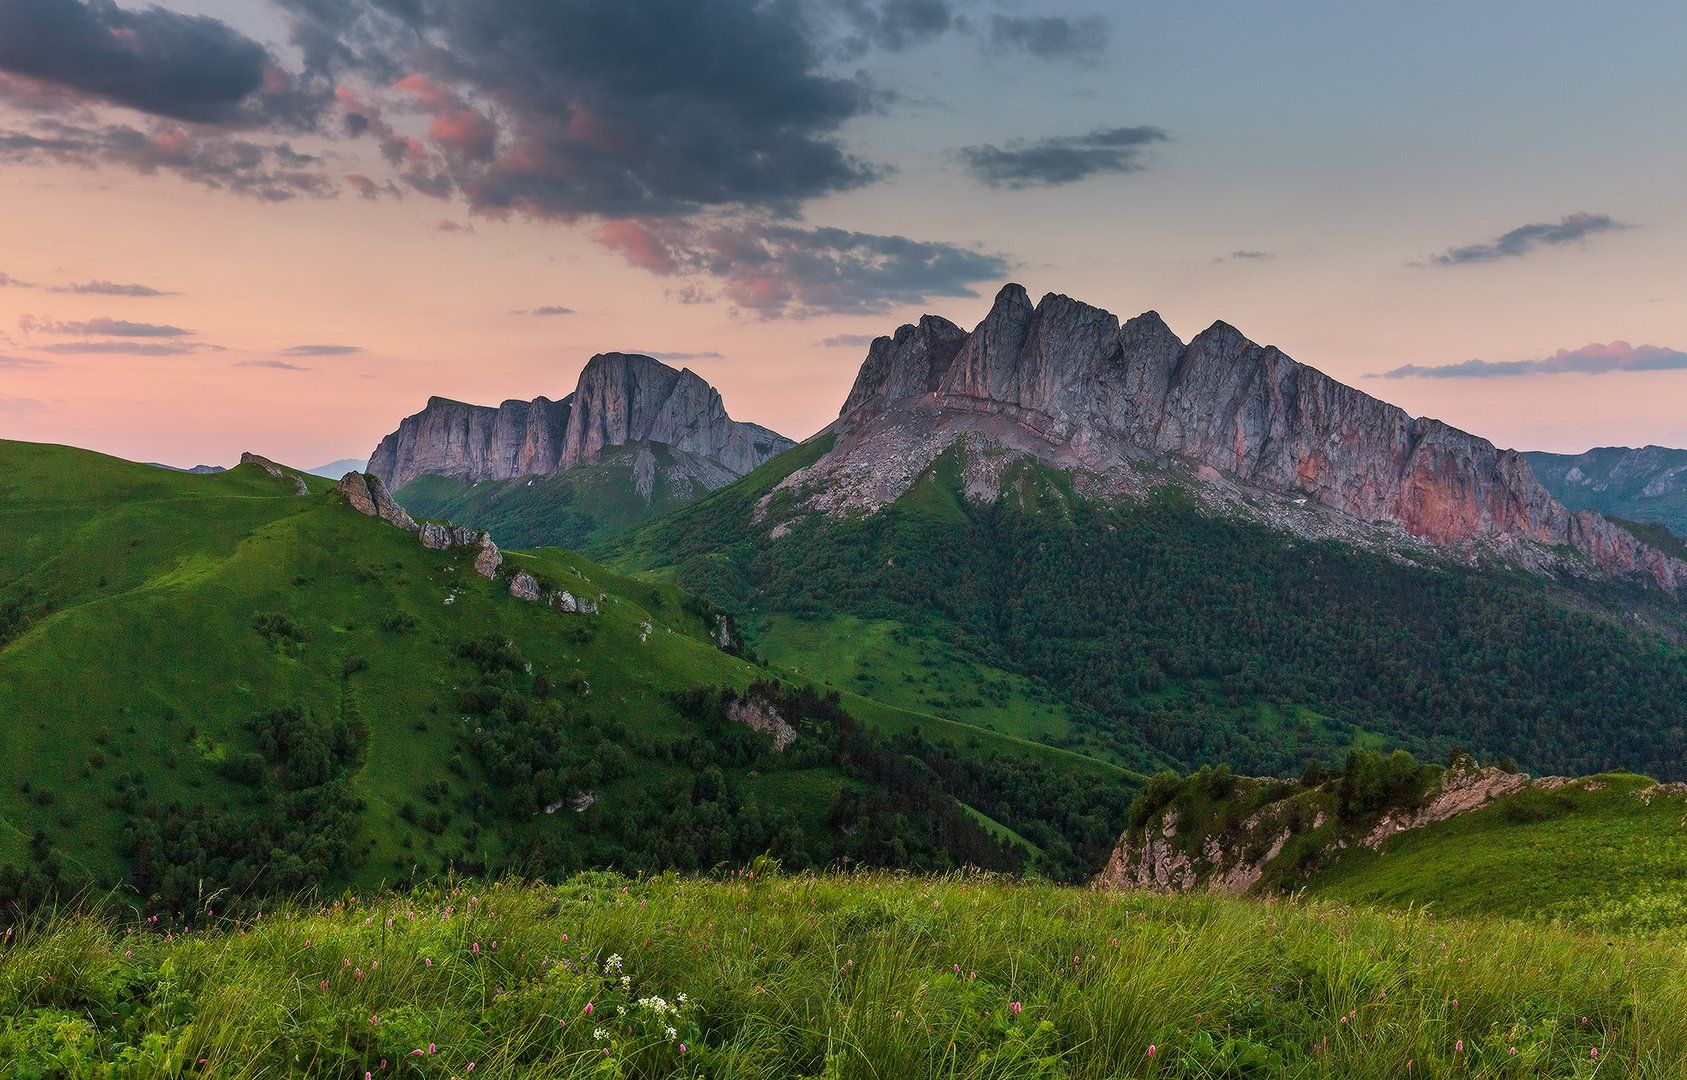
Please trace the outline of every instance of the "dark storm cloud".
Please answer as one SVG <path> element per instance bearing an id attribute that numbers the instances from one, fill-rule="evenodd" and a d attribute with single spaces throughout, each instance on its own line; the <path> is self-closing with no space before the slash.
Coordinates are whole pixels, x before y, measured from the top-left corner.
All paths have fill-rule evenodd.
<path id="1" fill-rule="evenodd" d="M 26 315 L 19 319 L 19 327 L 27 332 L 39 332 L 62 335 L 94 335 L 116 337 L 161 338 L 192 336 L 194 331 L 167 324 L 155 324 L 102 317 L 85 320 L 63 321 L 37 318 Z"/>
<path id="2" fill-rule="evenodd" d="M 1491 361 L 1476 359 L 1445 365 L 1405 365 L 1370 376 L 1385 378 L 1423 377 L 1428 378 L 1483 378 L 1562 374 L 1601 374 L 1687 370 L 1687 351 L 1648 345 L 1633 346 L 1624 341 L 1615 341 L 1608 344 L 1592 344 L 1573 350 L 1560 350 L 1548 357 L 1513 361 Z"/>
<path id="3" fill-rule="evenodd" d="M 1005 148 L 990 144 L 963 148 L 959 153 L 969 172 L 977 179 L 992 187 L 1015 189 L 1066 184 L 1100 174 L 1137 172 L 1145 167 L 1140 160 L 1144 147 L 1170 138 L 1161 128 L 1148 126 L 1096 129 L 1084 135 L 1053 137 L 1030 143 L 1009 143 Z"/>
<path id="4" fill-rule="evenodd" d="M 1108 43 L 1109 27 L 1105 19 L 1098 16 L 1075 17 L 1034 15 L 1030 16 L 995 15 L 990 22 L 990 43 L 997 51 L 1026 53 L 1044 60 L 1093 60 L 1104 52 Z"/>
<path id="5" fill-rule="evenodd" d="M 750 0 L 645 0 L 583 0 L 547 5 L 521 0 L 436 0 L 404 6 L 318 0 L 285 0 L 310 59 L 328 73 L 362 75 L 372 83 L 401 89 L 401 102 L 356 102 L 349 130 L 375 135 L 392 158 L 417 155 L 384 114 L 403 108 L 428 114 L 428 149 L 440 174 L 479 212 L 570 220 L 585 216 L 674 216 L 705 208 L 750 207 L 790 211 L 804 200 L 861 186 L 879 174 L 842 148 L 839 127 L 874 107 L 875 97 L 864 83 L 821 70 L 832 43 L 820 38 L 820 21 L 804 5 Z"/>
<path id="6" fill-rule="evenodd" d="M 840 0 L 837 7 L 849 24 L 851 32 L 842 44 L 841 51 L 845 57 L 859 56 L 874 48 L 898 52 L 932 41 L 965 23 L 954 12 L 948 0 L 886 0 L 876 4 L 863 0 Z"/>
<path id="7" fill-rule="evenodd" d="M 291 356 L 339 356 L 359 353 L 363 351 L 362 347 L 342 344 L 307 344 L 289 347 L 283 350 L 284 355 Z"/>
<path id="8" fill-rule="evenodd" d="M 632 264 L 660 275 L 702 275 L 720 280 L 723 295 L 734 304 L 764 318 L 858 312 L 880 312 L 894 305 L 920 303 L 931 297 L 975 297 L 974 283 L 1004 277 L 1010 265 L 1004 257 L 951 244 L 831 228 L 807 228 L 781 223 L 739 221 L 703 226 L 677 222 L 625 222 L 608 223 L 598 234 L 599 242 L 623 255 Z"/>
<path id="9" fill-rule="evenodd" d="M 0 131 L 0 162 L 27 163 L 47 162 L 93 168 L 105 165 L 121 166 L 143 174 L 167 173 L 209 187 L 274 203 L 301 196 L 325 196 L 334 193 L 334 183 L 319 172 L 321 158 L 294 151 L 289 142 L 263 143 L 233 136 L 214 129 L 155 124 L 146 131 L 126 124 L 80 125 L 39 119 L 26 131 Z"/>
<path id="10" fill-rule="evenodd" d="M 1450 266 L 1489 262 L 1524 255 L 1541 246 L 1554 246 L 1583 241 L 1593 235 L 1631 227 L 1603 214 L 1577 212 L 1566 216 L 1557 223 L 1532 223 L 1510 230 L 1490 242 L 1456 247 L 1430 258 L 1433 265 Z"/>
<path id="11" fill-rule="evenodd" d="M 0 0 L 0 70 L 159 116 L 198 121 L 227 120 L 238 115 L 247 99 L 261 88 L 270 59 L 264 47 L 214 18 L 179 13 L 156 6 L 138 10 L 120 7 L 112 0 Z"/>

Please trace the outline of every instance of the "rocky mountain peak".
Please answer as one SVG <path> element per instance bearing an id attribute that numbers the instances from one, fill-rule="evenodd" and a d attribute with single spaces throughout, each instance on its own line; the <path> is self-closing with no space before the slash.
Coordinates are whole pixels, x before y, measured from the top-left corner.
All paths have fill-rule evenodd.
<path id="1" fill-rule="evenodd" d="M 1416 417 L 1251 340 L 1232 324 L 1217 320 L 1186 344 L 1151 310 L 1123 323 L 1106 310 L 1051 292 L 1034 305 L 1022 285 L 1002 287 L 985 317 L 969 334 L 933 315 L 874 341 L 844 407 L 833 452 L 793 485 L 838 473 L 857 495 L 831 497 L 827 506 L 869 508 L 897 495 L 943 447 L 964 436 L 1003 440 L 1067 468 L 1102 472 L 1149 459 L 1298 505 L 1312 502 L 1365 524 L 1397 529 L 1436 546 L 1569 547 L 1609 572 L 1649 576 L 1672 592 L 1687 585 L 1687 564 L 1640 543 L 1631 533 L 1590 512 L 1574 515 L 1542 489 L 1522 456 L 1436 420 Z"/>
<path id="2" fill-rule="evenodd" d="M 557 402 L 542 396 L 528 401 L 508 399 L 495 408 L 430 396 L 424 410 L 402 420 L 397 430 L 382 440 L 370 457 L 369 471 L 394 489 L 422 475 L 449 476 L 470 482 L 550 475 L 597 460 L 610 448 L 632 443 L 658 443 L 698 458 L 731 477 L 740 476 L 793 443 L 762 426 L 731 420 L 717 391 L 693 371 L 676 369 L 646 355 L 611 352 L 593 356 L 582 370 L 574 392 Z"/>

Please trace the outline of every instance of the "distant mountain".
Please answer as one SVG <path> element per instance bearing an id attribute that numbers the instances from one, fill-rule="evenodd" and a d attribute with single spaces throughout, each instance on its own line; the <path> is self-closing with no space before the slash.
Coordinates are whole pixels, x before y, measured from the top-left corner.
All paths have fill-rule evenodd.
<path id="1" fill-rule="evenodd" d="M 187 467 L 182 467 L 156 462 L 144 463 L 157 468 L 197 475 L 214 475 L 226 471 L 225 467 L 203 464 Z"/>
<path id="2" fill-rule="evenodd" d="M 447 513 L 470 524 L 492 527 L 504 542 L 577 544 L 687 503 L 738 478 L 794 443 L 767 428 L 729 418 L 719 393 L 692 370 L 676 370 L 648 356 L 612 353 L 594 355 L 581 373 L 575 391 L 561 400 L 507 401 L 497 407 L 477 406 L 435 397 L 377 446 L 367 465 L 411 511 L 426 517 Z M 575 473 L 595 466 L 592 476 Z"/>
<path id="3" fill-rule="evenodd" d="M 1622 766 L 1685 778 L 1687 562 L 1593 512 L 1571 513 L 1544 490 L 1520 455 L 1434 420 L 1416 419 L 1217 323 L 1185 344 L 1152 312 L 1127 321 L 1060 295 L 1034 304 L 1013 284 L 970 333 L 934 315 L 874 341 L 838 420 L 824 432 L 707 499 L 599 549 L 619 566 L 657 571 L 735 611 L 760 654 L 841 687 L 1099 755 L 1140 770 L 1217 761 L 1278 774 L 1373 740 L 1439 758 L 1453 744 L 1543 770 L 1584 774 Z"/>
<path id="4" fill-rule="evenodd" d="M 336 480 L 353 471 L 364 471 L 367 463 L 364 459 L 342 459 L 306 470 L 309 474 Z"/>
<path id="5" fill-rule="evenodd" d="M 1577 455 L 1529 452 L 1524 455 L 1544 487 L 1557 499 L 1573 510 L 1595 510 L 1604 515 L 1663 525 L 1681 537 L 1687 537 L 1687 451 L 1651 445 L 1637 449 L 1625 447 L 1600 447 Z"/>

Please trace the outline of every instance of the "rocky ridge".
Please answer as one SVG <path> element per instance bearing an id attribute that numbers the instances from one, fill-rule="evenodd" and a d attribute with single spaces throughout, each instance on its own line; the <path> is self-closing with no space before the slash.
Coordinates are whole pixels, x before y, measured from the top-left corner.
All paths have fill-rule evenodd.
<path id="1" fill-rule="evenodd" d="M 1545 488 L 1564 504 L 1575 509 L 1592 509 L 1607 515 L 1663 525 L 1680 537 L 1687 538 L 1687 450 L 1651 445 L 1638 448 L 1605 446 L 1574 455 L 1528 452 L 1524 455 Z"/>
<path id="2" fill-rule="evenodd" d="M 1195 838 L 1181 836 L 1183 825 L 1175 808 L 1162 810 L 1141 827 L 1125 832 L 1093 886 L 1097 888 L 1172 891 L 1249 892 L 1258 888 L 1268 875 L 1279 880 L 1294 881 L 1297 869 L 1274 866 L 1292 839 L 1324 829 L 1331 823 L 1324 809 L 1307 807 L 1304 794 L 1270 802 L 1234 826 Z M 1499 799 L 1528 790 L 1553 790 L 1575 784 L 1598 791 L 1602 781 L 1541 777 L 1478 766 L 1467 760 L 1446 770 L 1437 785 L 1414 808 L 1389 810 L 1343 834 L 1326 838 L 1319 856 L 1325 864 L 1339 860 L 1343 853 L 1358 845 L 1379 851 L 1391 837 L 1479 810 Z M 1644 803 L 1661 794 L 1676 793 L 1683 785 L 1654 784 L 1636 793 Z"/>
<path id="3" fill-rule="evenodd" d="M 476 572 L 490 581 L 495 578 L 504 558 L 489 533 L 472 528 L 433 522 L 419 524 L 393 500 L 385 485 L 378 476 L 353 471 L 345 474 L 335 488 L 353 509 L 415 534 L 422 547 L 432 550 L 475 548 L 473 565 Z"/>
<path id="4" fill-rule="evenodd" d="M 1357 537 L 1467 552 L 1498 551 L 1540 571 L 1570 562 L 1599 572 L 1648 579 L 1674 594 L 1687 584 L 1687 565 L 1591 511 L 1573 514 L 1541 487 L 1523 456 L 1433 419 L 1420 418 L 1337 381 L 1220 321 L 1185 343 L 1152 311 L 1123 322 L 1109 312 L 1051 292 L 1034 306 L 1021 285 L 1002 288 L 987 316 L 970 333 L 933 314 L 874 341 L 832 432 L 836 440 L 828 455 L 780 484 L 797 493 L 799 507 L 836 514 L 872 512 L 901 495 L 945 448 L 965 439 L 971 448 L 1033 456 L 1074 472 L 1088 493 L 1130 495 L 1172 478 L 1184 481 L 1211 503 L 1243 508 L 1304 535 Z M 970 495 L 994 498 L 988 474 L 968 479 Z"/>
<path id="5" fill-rule="evenodd" d="M 509 400 L 496 407 L 479 406 L 437 397 L 430 398 L 422 411 L 404 419 L 397 430 L 380 441 L 369 459 L 368 471 L 395 489 L 423 475 L 453 476 L 468 483 L 555 474 L 599 459 L 610 447 L 655 442 L 696 460 L 695 477 L 705 485 L 722 486 L 794 443 L 764 427 L 730 419 L 718 391 L 689 369 L 675 369 L 648 356 L 607 352 L 592 357 L 580 375 L 575 391 L 558 402 L 541 396 L 530 401 Z"/>

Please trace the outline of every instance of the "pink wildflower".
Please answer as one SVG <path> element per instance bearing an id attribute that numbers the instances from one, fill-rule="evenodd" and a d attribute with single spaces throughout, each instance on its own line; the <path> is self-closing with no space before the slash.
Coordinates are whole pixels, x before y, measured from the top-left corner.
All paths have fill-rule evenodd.
<path id="1" fill-rule="evenodd" d="M 1010 1008 L 1013 1013 L 1017 1015 L 1022 1012 L 1022 1003 L 1019 1001 L 1014 1001 L 1010 1004 Z"/>

